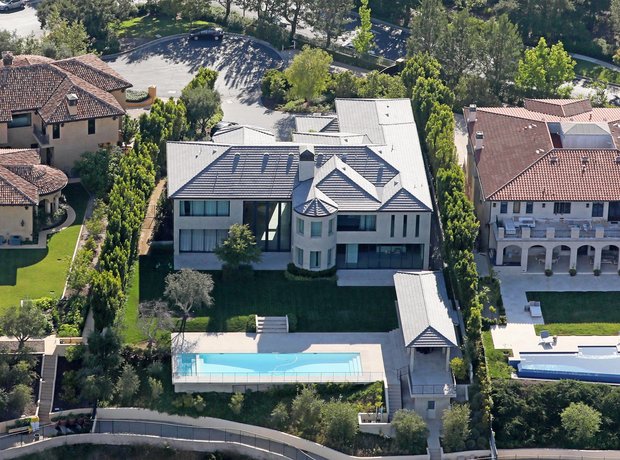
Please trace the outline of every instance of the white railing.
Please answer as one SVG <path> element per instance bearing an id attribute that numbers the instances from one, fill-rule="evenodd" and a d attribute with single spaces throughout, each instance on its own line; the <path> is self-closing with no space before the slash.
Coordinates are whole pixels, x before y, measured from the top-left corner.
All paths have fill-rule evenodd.
<path id="1" fill-rule="evenodd" d="M 359 373 L 337 372 L 320 372 L 315 373 L 303 372 L 259 373 L 213 373 L 211 372 L 199 373 L 194 372 L 188 375 L 182 375 L 177 372 L 173 372 L 172 380 L 173 384 L 184 383 L 251 384 L 292 383 L 327 383 L 331 382 L 348 383 L 367 383 L 384 380 L 385 377 L 383 372 L 363 372 Z"/>

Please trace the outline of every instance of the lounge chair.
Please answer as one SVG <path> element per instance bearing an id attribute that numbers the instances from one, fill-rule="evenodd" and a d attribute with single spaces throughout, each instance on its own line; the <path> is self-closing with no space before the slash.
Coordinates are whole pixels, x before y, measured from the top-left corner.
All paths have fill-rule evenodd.
<path id="1" fill-rule="evenodd" d="M 540 334 L 540 343 L 543 345 L 553 345 L 553 337 L 551 337 L 549 331 L 545 330 L 542 330 Z"/>

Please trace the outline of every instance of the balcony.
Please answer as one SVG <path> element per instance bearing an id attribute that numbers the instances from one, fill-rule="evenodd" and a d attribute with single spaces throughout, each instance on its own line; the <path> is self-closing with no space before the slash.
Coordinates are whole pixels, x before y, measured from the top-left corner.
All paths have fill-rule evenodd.
<path id="1" fill-rule="evenodd" d="M 42 129 L 36 125 L 33 124 L 33 134 L 39 144 L 40 147 L 45 147 L 49 146 L 49 135 L 43 133 Z"/>
<path id="2" fill-rule="evenodd" d="M 492 225 L 494 234 L 497 241 L 540 240 L 565 240 L 600 239 L 620 239 L 620 224 L 616 223 L 612 223 L 602 220 L 597 221 L 585 220 L 570 220 L 530 219 L 526 220 L 506 219 Z"/>
<path id="3" fill-rule="evenodd" d="M 411 397 L 426 395 L 439 395 L 451 397 L 456 397 L 456 386 L 453 374 L 446 364 L 446 357 L 442 350 L 437 348 L 429 352 L 424 353 L 412 350 L 415 355 L 413 368 L 409 373 L 409 387 Z"/>

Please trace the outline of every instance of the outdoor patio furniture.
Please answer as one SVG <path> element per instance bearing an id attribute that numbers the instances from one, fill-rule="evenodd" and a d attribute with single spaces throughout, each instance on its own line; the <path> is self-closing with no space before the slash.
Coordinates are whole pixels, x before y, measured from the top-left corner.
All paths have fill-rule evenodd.
<path id="1" fill-rule="evenodd" d="M 541 318 L 542 316 L 541 306 L 530 306 L 530 313 L 533 318 Z"/>
<path id="2" fill-rule="evenodd" d="M 535 228 L 535 219 L 530 217 L 519 217 L 519 225 L 522 226 L 526 226 L 531 228 Z"/>
<path id="3" fill-rule="evenodd" d="M 508 219 L 504 221 L 505 233 L 507 235 L 516 235 L 516 229 L 515 222 L 512 220 Z"/>
<path id="4" fill-rule="evenodd" d="M 544 345 L 548 345 L 546 344 L 552 345 L 554 340 L 550 335 L 549 331 L 547 330 L 542 330 L 540 336 L 540 343 Z"/>

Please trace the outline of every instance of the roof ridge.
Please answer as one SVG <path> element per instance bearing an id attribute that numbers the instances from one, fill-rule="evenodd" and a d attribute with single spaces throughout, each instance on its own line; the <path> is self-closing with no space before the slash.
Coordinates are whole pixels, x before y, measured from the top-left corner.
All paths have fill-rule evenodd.
<path id="1" fill-rule="evenodd" d="M 491 199 L 494 195 L 498 193 L 502 190 L 510 185 L 515 181 L 522 176 L 537 164 L 557 149 L 553 148 L 547 152 L 543 154 L 519 173 L 503 185 L 493 192 L 489 194 L 487 199 Z"/>

